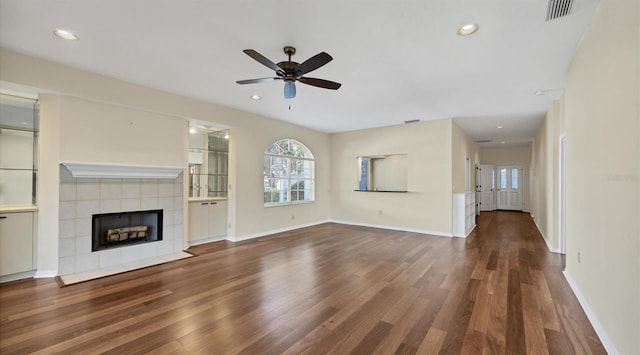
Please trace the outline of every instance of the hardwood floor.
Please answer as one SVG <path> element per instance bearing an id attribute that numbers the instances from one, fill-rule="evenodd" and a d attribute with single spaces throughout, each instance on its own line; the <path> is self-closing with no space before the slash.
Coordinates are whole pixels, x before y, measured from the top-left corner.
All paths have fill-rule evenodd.
<path id="1" fill-rule="evenodd" d="M 549 252 L 528 214 L 511 212 L 488 212 L 479 217 L 477 229 L 466 239 L 438 237 L 420 234 L 335 224 L 325 224 L 240 243 L 218 242 L 191 248 L 196 257 L 61 288 L 51 279 L 24 280 L 0 285 L 0 354 L 38 353 L 43 354 L 107 353 L 258 354 L 600 354 L 606 353 L 561 273 L 562 257 Z"/>

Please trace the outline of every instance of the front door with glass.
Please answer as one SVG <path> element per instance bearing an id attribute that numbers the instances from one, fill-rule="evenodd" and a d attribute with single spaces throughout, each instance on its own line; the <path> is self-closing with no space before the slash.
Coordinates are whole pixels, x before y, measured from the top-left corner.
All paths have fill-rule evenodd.
<path id="1" fill-rule="evenodd" d="M 522 169 L 520 165 L 510 165 L 508 166 L 498 166 L 497 169 L 498 174 L 497 179 L 497 209 L 502 210 L 512 210 L 523 211 L 522 195 Z"/>

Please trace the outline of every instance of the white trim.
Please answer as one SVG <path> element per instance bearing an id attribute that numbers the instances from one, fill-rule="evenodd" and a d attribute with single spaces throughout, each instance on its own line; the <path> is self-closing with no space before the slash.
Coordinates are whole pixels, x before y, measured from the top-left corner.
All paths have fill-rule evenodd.
<path id="1" fill-rule="evenodd" d="M 244 241 L 261 237 L 274 234 L 285 232 L 302 228 L 313 226 L 330 222 L 329 220 L 324 220 L 322 221 L 315 222 L 304 224 L 296 225 L 268 231 L 261 232 L 253 234 L 241 236 L 227 236 L 226 240 L 234 242 Z"/>
<path id="2" fill-rule="evenodd" d="M 74 178 L 146 178 L 169 179 L 175 179 L 182 172 L 186 169 L 186 167 L 174 166 L 135 165 L 129 164 L 98 163 L 70 161 L 62 161 L 61 164 L 68 168 Z"/>
<path id="3" fill-rule="evenodd" d="M 0 283 L 2 283 L 14 281 L 18 280 L 31 278 L 34 277 L 35 271 L 28 271 L 26 272 L 22 272 L 8 275 L 0 276 Z"/>
<path id="4" fill-rule="evenodd" d="M 201 239 L 194 241 L 189 241 L 187 244 L 187 250 L 189 246 L 190 247 L 199 245 L 209 243 L 226 240 L 230 239 L 229 238 L 228 236 L 224 236 L 220 237 L 216 237 Z"/>
<path id="5" fill-rule="evenodd" d="M 358 226 L 383 229 L 402 231 L 445 237 L 454 237 L 451 233 L 438 232 L 432 231 L 414 229 L 391 226 L 387 226 L 370 224 L 335 220 L 324 220 L 321 221 L 298 225 L 272 230 L 248 235 L 237 237 L 227 236 L 225 240 L 236 242 L 248 240 L 270 235 L 289 231 L 312 226 L 328 223 L 333 223 Z"/>
<path id="6" fill-rule="evenodd" d="M 56 270 L 37 270 L 35 273 L 34 278 L 52 278 L 58 275 L 58 271 Z"/>
<path id="7" fill-rule="evenodd" d="M 566 139 L 565 141 L 566 136 L 564 133 L 559 136 L 559 143 L 558 172 L 559 176 L 558 187 L 559 190 L 558 195 L 558 227 L 559 253 L 566 254 Z"/>
<path id="8" fill-rule="evenodd" d="M 534 224 L 542 237 L 550 252 L 555 253 L 562 253 L 557 249 L 552 247 L 552 246 L 547 239 L 544 234 L 542 230 L 535 219 L 534 220 Z"/>
<path id="9" fill-rule="evenodd" d="M 563 274 L 574 294 L 578 300 L 595 331 L 599 337 L 602 343 L 606 350 L 610 354 L 619 354 L 615 347 L 613 342 L 598 319 L 595 313 L 589 305 L 586 299 L 580 290 L 576 282 L 571 276 L 568 271 L 564 270 Z"/>
<path id="10" fill-rule="evenodd" d="M 475 228 L 476 228 L 477 224 L 474 223 L 474 224 L 466 234 L 464 237 L 465 238 L 466 238 L 472 233 Z"/>
<path id="11" fill-rule="evenodd" d="M 454 237 L 452 233 L 433 231 L 417 229 L 407 228 L 395 226 L 391 226 L 372 224 L 355 222 L 347 221 L 333 220 L 329 220 L 329 222 L 334 223 L 350 225 L 366 227 L 384 229 L 411 232 L 415 233 L 426 234 L 443 237 Z"/>

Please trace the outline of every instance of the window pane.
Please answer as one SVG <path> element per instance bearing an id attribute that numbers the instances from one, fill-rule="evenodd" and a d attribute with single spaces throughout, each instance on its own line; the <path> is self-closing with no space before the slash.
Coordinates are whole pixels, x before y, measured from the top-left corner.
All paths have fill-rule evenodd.
<path id="1" fill-rule="evenodd" d="M 511 172 L 511 179 L 512 179 L 511 183 L 512 189 L 518 189 L 518 170 L 517 168 L 513 168 Z"/>
<path id="2" fill-rule="evenodd" d="M 504 168 L 503 167 L 500 171 L 500 188 L 502 189 L 506 189 L 507 187 L 507 170 Z"/>
<path id="3" fill-rule="evenodd" d="M 267 178 L 279 177 L 283 178 L 287 177 L 287 158 L 276 157 L 270 156 L 265 156 L 264 161 L 264 176 Z"/>
<path id="4" fill-rule="evenodd" d="M 265 151 L 264 162 L 264 204 L 283 203 L 287 203 L 293 201 L 313 201 L 314 162 L 312 153 L 301 143 L 292 139 L 284 139 L 274 143 Z"/>

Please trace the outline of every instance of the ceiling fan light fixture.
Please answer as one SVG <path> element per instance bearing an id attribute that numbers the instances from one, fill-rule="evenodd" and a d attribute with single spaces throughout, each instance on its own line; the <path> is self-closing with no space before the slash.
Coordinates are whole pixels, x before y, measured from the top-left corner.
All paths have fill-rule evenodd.
<path id="1" fill-rule="evenodd" d="M 54 34 L 60 38 L 67 40 L 74 41 L 78 41 L 79 39 L 75 34 L 69 31 L 60 29 L 55 29 L 53 32 Z"/>
<path id="2" fill-rule="evenodd" d="M 295 81 L 291 80 L 285 80 L 284 91 L 285 100 L 286 99 L 291 99 L 295 98 L 296 94 L 296 90 Z"/>
<path id="3" fill-rule="evenodd" d="M 461 36 L 467 36 L 472 34 L 476 32 L 479 28 L 479 26 L 475 24 L 471 23 L 463 26 L 458 29 L 457 34 Z"/>

